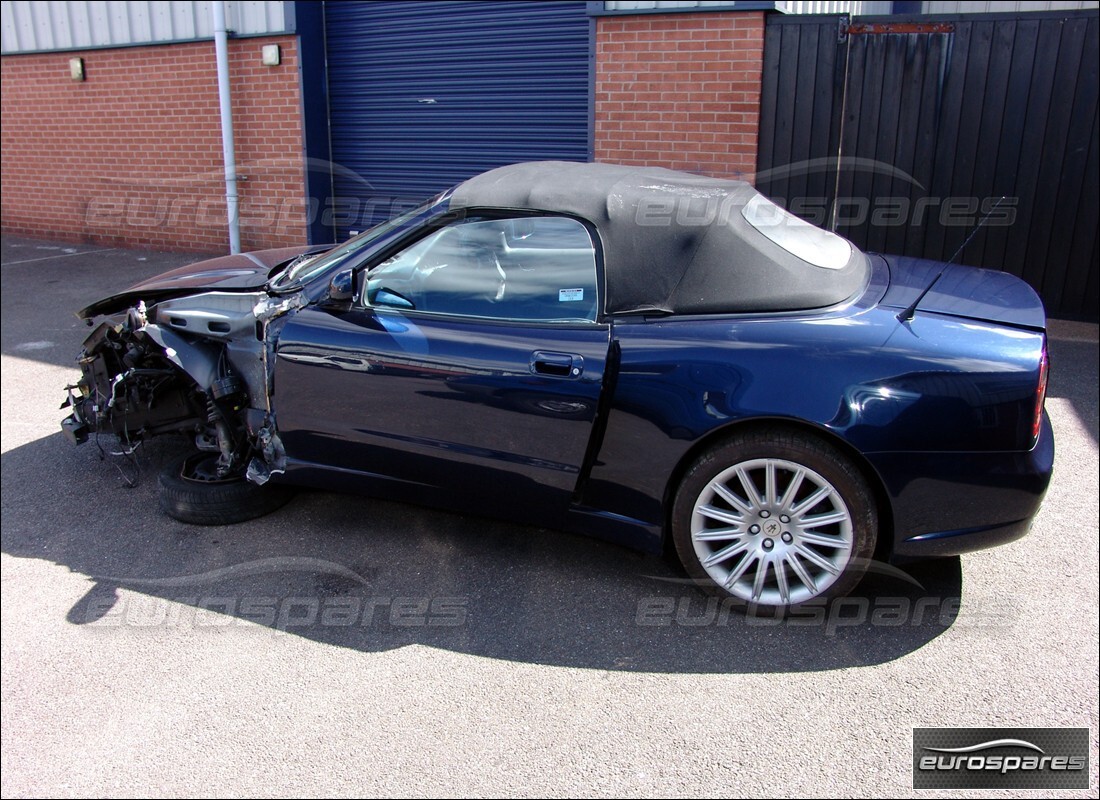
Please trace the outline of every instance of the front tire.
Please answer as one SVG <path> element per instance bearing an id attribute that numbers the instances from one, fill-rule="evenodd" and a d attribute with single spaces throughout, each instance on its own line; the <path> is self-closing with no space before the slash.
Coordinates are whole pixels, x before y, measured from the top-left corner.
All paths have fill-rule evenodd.
<path id="1" fill-rule="evenodd" d="M 159 500 L 161 509 L 172 518 L 186 523 L 202 525 L 225 525 L 238 523 L 268 514 L 284 505 L 293 496 L 287 487 L 268 483 L 260 487 L 239 475 L 219 479 L 213 476 L 211 462 L 217 458 L 216 454 L 200 452 L 186 454 L 175 459 L 166 466 L 159 477 Z"/>
<path id="2" fill-rule="evenodd" d="M 860 471 L 840 453 L 816 437 L 779 428 L 767 428 L 738 434 L 706 451 L 689 468 L 680 485 L 673 505 L 672 534 L 677 554 L 690 576 L 708 592 L 737 599 L 751 607 L 783 612 L 809 602 L 824 601 L 850 593 L 862 577 L 875 548 L 878 524 L 875 500 Z"/>

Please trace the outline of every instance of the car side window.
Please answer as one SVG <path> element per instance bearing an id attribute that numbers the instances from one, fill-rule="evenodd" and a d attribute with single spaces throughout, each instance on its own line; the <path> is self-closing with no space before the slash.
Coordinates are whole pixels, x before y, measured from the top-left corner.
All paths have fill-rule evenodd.
<path id="1" fill-rule="evenodd" d="M 367 279 L 366 301 L 373 307 L 385 307 L 500 320 L 554 322 L 596 321 L 598 314 L 597 276 L 594 245 L 585 225 L 571 218 L 546 216 L 499 219 L 465 219 L 438 230 L 420 240 L 370 270 Z"/>

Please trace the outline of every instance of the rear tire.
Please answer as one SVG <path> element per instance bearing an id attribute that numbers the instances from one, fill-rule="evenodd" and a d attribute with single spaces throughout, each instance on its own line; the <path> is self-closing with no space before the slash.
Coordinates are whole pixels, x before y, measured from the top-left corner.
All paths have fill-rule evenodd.
<path id="1" fill-rule="evenodd" d="M 688 573 L 705 591 L 744 602 L 749 608 L 781 614 L 808 602 L 822 603 L 850 592 L 864 575 L 876 545 L 878 521 L 874 496 L 859 470 L 837 450 L 813 436 L 780 428 L 766 428 L 740 433 L 704 452 L 689 468 L 680 485 L 673 506 L 672 535 L 677 554 Z"/>
<path id="2" fill-rule="evenodd" d="M 201 479 L 203 465 L 209 467 L 209 460 L 216 459 L 216 454 L 192 452 L 176 458 L 165 467 L 159 478 L 159 501 L 161 509 L 171 518 L 187 523 L 201 525 L 225 525 L 238 523 L 271 513 L 287 503 L 293 495 L 288 487 L 268 483 L 261 486 L 251 483 L 241 475 L 220 479 Z"/>

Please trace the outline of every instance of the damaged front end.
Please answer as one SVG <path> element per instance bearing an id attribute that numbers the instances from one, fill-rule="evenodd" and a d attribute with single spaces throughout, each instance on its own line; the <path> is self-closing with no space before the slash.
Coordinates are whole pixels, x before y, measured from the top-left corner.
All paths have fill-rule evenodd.
<path id="1" fill-rule="evenodd" d="M 61 429 L 77 445 L 103 433 L 117 435 L 127 453 L 148 437 L 177 433 L 192 439 L 197 449 L 210 454 L 196 480 L 221 481 L 242 477 L 260 486 L 285 469 L 285 458 L 271 406 L 273 349 L 281 317 L 305 304 L 302 292 L 274 297 L 266 292 L 210 292 L 162 300 L 147 307 L 143 301 L 101 322 L 86 339 L 78 361 L 83 375 L 77 384 L 66 388 L 69 394 L 62 407 L 72 408 Z"/>

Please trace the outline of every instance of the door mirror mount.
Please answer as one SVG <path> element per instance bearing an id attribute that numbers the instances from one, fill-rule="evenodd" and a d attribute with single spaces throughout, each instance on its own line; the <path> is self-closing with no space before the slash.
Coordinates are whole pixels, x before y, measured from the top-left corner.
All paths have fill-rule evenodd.
<path id="1" fill-rule="evenodd" d="M 325 309 L 337 311 L 345 311 L 350 310 L 355 294 L 355 275 L 353 269 L 339 271 L 330 281 L 328 290 L 320 305 Z"/>

